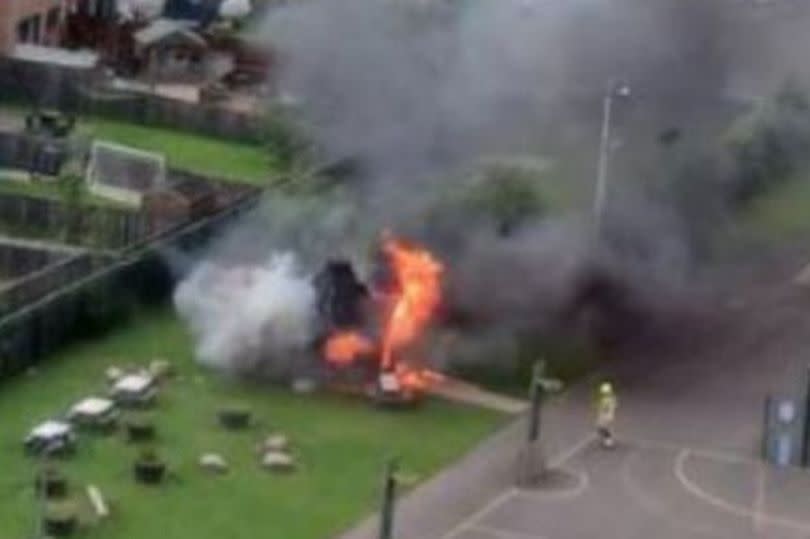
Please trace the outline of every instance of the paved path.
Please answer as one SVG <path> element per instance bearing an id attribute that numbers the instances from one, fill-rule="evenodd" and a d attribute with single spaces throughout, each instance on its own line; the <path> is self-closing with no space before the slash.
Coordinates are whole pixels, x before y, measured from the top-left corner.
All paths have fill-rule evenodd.
<path id="1" fill-rule="evenodd" d="M 433 395 L 453 401 L 487 409 L 506 414 L 519 414 L 527 410 L 528 401 L 492 392 L 478 386 L 453 378 L 446 378 L 428 391 Z"/>
<path id="2" fill-rule="evenodd" d="M 593 447 L 591 428 L 591 392 L 597 379 L 588 380 L 552 401 L 544 416 L 544 447 L 551 463 L 565 475 L 563 485 L 531 491 L 515 488 L 517 454 L 526 433 L 524 420 L 515 421 L 455 465 L 400 500 L 395 529 L 397 539 L 754 539 L 810 539 L 810 475 L 803 471 L 779 471 L 763 465 L 755 458 L 760 444 L 762 404 L 767 393 L 799 394 L 810 357 L 810 294 L 791 283 L 797 268 L 793 266 L 767 274 L 767 286 L 747 288 L 747 294 L 733 297 L 734 323 L 708 332 L 713 334 L 707 343 L 671 351 L 663 349 L 612 364 L 607 374 L 620 390 L 619 448 L 609 453 Z M 340 539 L 375 539 L 376 520 L 372 518 Z"/>

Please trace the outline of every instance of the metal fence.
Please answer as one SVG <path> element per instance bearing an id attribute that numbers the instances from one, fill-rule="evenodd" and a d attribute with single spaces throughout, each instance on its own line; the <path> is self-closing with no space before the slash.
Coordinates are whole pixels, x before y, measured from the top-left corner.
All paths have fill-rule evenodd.
<path id="1" fill-rule="evenodd" d="M 261 138 L 261 120 L 254 115 L 234 111 L 215 104 L 189 103 L 152 94 L 103 89 L 97 73 L 89 71 L 5 58 L 0 60 L 0 101 L 62 109 L 83 115 L 94 116 L 131 123 L 174 129 L 182 125 L 183 130 L 203 135 L 249 142 L 259 142 Z"/>
<path id="2" fill-rule="evenodd" d="M 0 194 L 0 231 L 32 237 L 59 238 L 65 236 L 68 225 L 72 230 L 70 241 L 104 249 L 119 249 L 143 238 L 151 231 L 148 217 L 142 213 L 129 210 L 83 204 L 73 208 L 60 200 L 54 200 L 18 194 Z"/>
<path id="3" fill-rule="evenodd" d="M 67 263 L 49 277 L 32 275 L 32 280 L 44 279 L 39 285 L 31 285 L 29 292 L 20 292 L 20 301 L 26 305 L 0 318 L 0 379 L 27 370 L 45 356 L 71 340 L 100 334 L 127 318 L 138 305 L 165 301 L 173 290 L 177 274 L 164 255 L 168 250 L 191 251 L 205 246 L 213 236 L 256 205 L 260 195 L 253 192 L 247 194 L 230 207 L 206 219 L 172 228 L 127 248 L 113 262 L 75 259 Z M 64 283 L 57 288 L 47 289 L 56 283 Z"/>
<path id="4" fill-rule="evenodd" d="M 0 292 L 0 317 L 13 312 L 46 295 L 51 291 L 56 290 L 91 273 L 94 268 L 103 264 L 105 259 L 101 257 L 95 257 L 88 253 L 80 253 L 45 267 L 28 275 L 14 283 Z"/>

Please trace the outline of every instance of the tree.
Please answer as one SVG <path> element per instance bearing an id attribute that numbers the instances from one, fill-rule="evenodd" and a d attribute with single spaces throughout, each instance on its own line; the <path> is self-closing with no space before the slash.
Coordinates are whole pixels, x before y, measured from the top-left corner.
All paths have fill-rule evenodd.
<path id="1" fill-rule="evenodd" d="M 536 170 L 527 169 L 507 162 L 497 162 L 488 166 L 481 177 L 471 187 L 467 194 L 469 205 L 494 221 L 498 235 L 508 236 L 525 221 L 542 213 L 544 206 L 537 185 L 541 178 Z"/>
<path id="2" fill-rule="evenodd" d="M 732 200 L 738 203 L 746 203 L 770 189 L 776 184 L 787 180 L 810 160 L 810 100 L 804 87 L 793 81 L 788 81 L 778 93 L 735 126 L 730 139 L 730 148 L 736 164 L 737 171 L 732 183 Z"/>

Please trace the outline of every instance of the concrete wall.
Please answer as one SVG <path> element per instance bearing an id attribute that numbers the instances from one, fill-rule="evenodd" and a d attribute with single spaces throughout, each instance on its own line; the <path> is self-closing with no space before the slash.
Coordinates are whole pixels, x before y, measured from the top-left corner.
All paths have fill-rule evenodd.
<path id="1" fill-rule="evenodd" d="M 59 8 L 59 19 L 58 28 L 60 28 L 64 19 L 64 9 L 68 0 L 0 0 L 0 54 L 7 54 L 12 51 L 16 43 L 17 24 L 30 17 L 40 16 L 40 39 L 37 44 L 48 45 L 58 45 L 59 38 L 58 34 L 48 33 L 47 24 L 47 15 L 54 8 Z"/>

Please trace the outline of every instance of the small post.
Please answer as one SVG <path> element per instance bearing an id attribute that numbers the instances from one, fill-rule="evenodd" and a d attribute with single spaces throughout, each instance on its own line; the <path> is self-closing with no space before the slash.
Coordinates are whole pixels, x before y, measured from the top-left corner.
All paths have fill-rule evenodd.
<path id="1" fill-rule="evenodd" d="M 546 464 L 540 443 L 542 410 L 545 397 L 549 392 L 559 391 L 562 387 L 562 381 L 546 377 L 546 363 L 543 359 L 534 364 L 530 386 L 530 407 L 528 419 L 528 427 L 526 443 L 520 452 L 518 458 L 518 484 L 527 487 L 534 487 L 539 485 L 546 472 Z"/>
<path id="2" fill-rule="evenodd" d="M 531 444 L 535 443 L 540 437 L 541 415 L 544 393 L 544 388 L 542 382 L 545 373 L 546 365 L 545 360 L 539 360 L 534 364 L 529 393 L 530 393 L 530 411 L 529 420 L 528 443 Z"/>
<path id="3" fill-rule="evenodd" d="M 398 459 L 392 458 L 387 462 L 384 474 L 383 497 L 381 506 L 379 539 L 393 539 L 393 530 L 397 481 L 396 473 L 399 467 Z"/>
<path id="4" fill-rule="evenodd" d="M 804 468 L 810 466 L 810 367 L 808 367 L 806 380 L 805 395 L 805 402 L 803 419 L 802 442 L 801 464 Z"/>
<path id="5" fill-rule="evenodd" d="M 768 446 L 769 440 L 769 430 L 773 396 L 767 395 L 764 404 L 764 408 L 762 430 L 761 452 L 763 460 L 769 460 L 769 450 Z"/>

